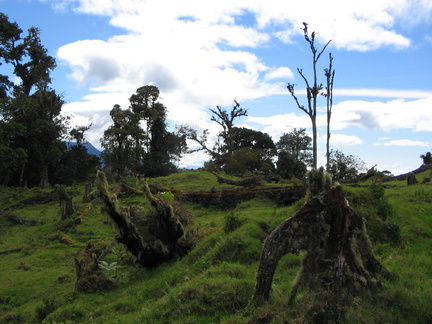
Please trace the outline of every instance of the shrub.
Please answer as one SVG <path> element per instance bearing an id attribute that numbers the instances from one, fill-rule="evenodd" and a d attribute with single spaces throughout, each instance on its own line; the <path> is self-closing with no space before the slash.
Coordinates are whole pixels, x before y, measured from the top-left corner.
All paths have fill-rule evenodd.
<path id="1" fill-rule="evenodd" d="M 232 212 L 230 214 L 224 217 L 225 221 L 224 228 L 223 228 L 225 233 L 229 233 L 235 230 L 240 227 L 243 223 L 243 222 L 237 215 Z"/>

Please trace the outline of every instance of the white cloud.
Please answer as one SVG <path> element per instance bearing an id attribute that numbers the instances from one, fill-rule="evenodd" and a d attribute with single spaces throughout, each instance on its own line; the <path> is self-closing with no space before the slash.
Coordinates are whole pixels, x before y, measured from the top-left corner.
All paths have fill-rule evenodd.
<path id="1" fill-rule="evenodd" d="M 359 137 L 350 135 L 338 134 L 331 134 L 330 139 L 331 146 L 332 145 L 341 146 L 345 146 L 358 145 L 363 144 L 363 142 Z"/>
<path id="2" fill-rule="evenodd" d="M 392 140 L 388 142 L 382 143 L 376 143 L 373 145 L 378 146 L 417 146 L 424 147 L 431 146 L 431 143 L 426 142 L 422 141 L 418 141 L 407 139 L 401 139 L 399 140 Z"/>
<path id="3" fill-rule="evenodd" d="M 294 75 L 292 71 L 287 67 L 281 67 L 271 71 L 265 75 L 264 80 L 268 81 L 278 79 L 290 79 L 294 78 Z"/>
<path id="4" fill-rule="evenodd" d="M 347 89 L 335 88 L 333 92 L 334 96 L 346 96 L 365 97 L 388 98 L 392 98 L 419 99 L 432 97 L 432 91 L 422 90 L 406 90 L 402 89 L 398 90 L 392 89 Z"/>
<path id="5" fill-rule="evenodd" d="M 411 40 L 395 30 L 395 26 L 410 12 L 415 12 L 419 22 L 432 12 L 430 1 L 390 0 L 364 0 L 360 6 L 357 2 L 341 0 L 319 1 L 315 0 L 293 1 L 269 0 L 265 1 L 241 0 L 236 1 L 168 0 L 153 1 L 131 0 L 49 0 L 61 10 L 74 10 L 81 13 L 107 16 L 112 25 L 125 30 L 124 35 L 118 35 L 107 40 L 84 40 L 65 45 L 58 50 L 58 59 L 72 68 L 70 77 L 81 86 L 89 88 L 90 94 L 81 100 L 64 105 L 65 111 L 94 121 L 93 113 L 99 114 L 92 131 L 98 138 L 109 120 L 108 112 L 116 102 L 127 108 L 129 95 L 142 85 L 153 84 L 160 88 L 163 102 L 169 109 L 169 119 L 174 123 L 187 123 L 200 129 L 209 128 L 213 132 L 218 132 L 209 121 L 208 107 L 218 105 L 229 106 L 234 98 L 240 101 L 284 93 L 288 96 L 282 80 L 293 78 L 293 72 L 287 67 L 270 66 L 262 60 L 255 51 L 272 45 L 276 38 L 287 44 L 302 40 L 302 21 L 310 22 L 309 31 L 318 30 L 317 39 L 320 43 L 332 39 L 331 46 L 345 50 L 368 51 L 386 47 L 401 49 L 411 46 Z M 413 101 L 396 100 L 385 102 L 345 101 L 333 106 L 332 129 L 337 131 L 353 125 L 373 129 L 411 129 L 417 131 L 430 131 L 432 115 L 428 108 L 432 106 L 432 92 L 376 89 L 335 89 L 334 96 L 359 96 L 389 98 L 420 99 Z M 266 132 L 276 139 L 294 127 L 310 128 L 310 118 L 299 112 L 270 117 L 247 117 L 246 122 L 262 125 L 261 131 Z M 360 144 L 361 138 L 334 133 L 332 142 L 347 145 Z M 318 127 L 326 126 L 324 115 L 318 115 Z M 247 23 L 238 23 L 246 13 L 250 19 Z"/>
<path id="6" fill-rule="evenodd" d="M 406 101 L 401 99 L 385 102 L 375 101 L 377 102 L 355 101 L 345 101 L 333 106 L 332 123 L 334 129 L 342 129 L 349 126 L 357 126 L 372 129 L 392 130 L 409 129 L 415 131 L 432 132 L 430 125 L 432 124 L 432 111 L 430 108 L 432 105 L 432 97 L 429 98 L 410 101 Z"/>
<path id="7" fill-rule="evenodd" d="M 250 116 L 246 118 L 246 123 L 256 123 L 262 125 L 261 131 L 268 134 L 276 141 L 285 133 L 289 132 L 294 128 L 306 128 L 310 127 L 310 120 L 308 116 L 304 115 L 299 115 L 292 113 L 287 114 L 282 114 L 269 117 L 258 117 Z"/>

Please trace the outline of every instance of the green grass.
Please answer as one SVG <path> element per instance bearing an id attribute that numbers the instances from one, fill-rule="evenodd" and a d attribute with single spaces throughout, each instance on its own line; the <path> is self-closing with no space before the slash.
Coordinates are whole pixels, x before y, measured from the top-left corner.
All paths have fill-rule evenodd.
<path id="1" fill-rule="evenodd" d="M 368 187 L 356 188 L 346 187 L 347 196 L 353 209 L 366 220 L 376 256 L 394 275 L 394 279 L 386 282 L 386 289 L 375 293 L 356 296 L 351 302 L 321 293 L 300 291 L 293 304 L 288 305 L 288 297 L 301 265 L 302 255 L 287 255 L 282 258 L 275 273 L 270 301 L 256 308 L 247 307 L 253 294 L 263 240 L 276 226 L 300 208 L 304 201 L 300 201 L 290 206 L 281 206 L 268 199 L 258 198 L 243 202 L 228 210 L 205 208 L 197 204 L 183 203 L 184 207 L 192 214 L 200 239 L 196 246 L 186 257 L 164 264 L 152 271 L 135 266 L 122 246 L 114 243 L 113 250 L 104 260 L 109 264 L 116 262 L 120 267 L 109 273 L 119 286 L 114 290 L 90 294 L 75 292 L 75 258 L 81 258 L 86 245 L 92 243 L 100 252 L 110 245 L 116 234 L 107 217 L 101 214 L 99 204 L 80 216 L 81 223 L 75 223 L 78 213 L 69 220 L 60 220 L 58 201 L 12 207 L 14 213 L 28 218 L 44 220 L 46 224 L 33 226 L 13 224 L 0 213 L 0 323 L 40 323 L 43 319 L 49 323 L 308 323 L 324 309 L 329 315 L 343 309 L 346 323 L 432 323 L 432 255 L 429 250 L 432 245 L 432 184 L 420 184 L 409 187 L 403 181 L 387 183 L 383 198 L 373 199 L 374 191 Z M 149 179 L 150 183 L 177 190 L 196 191 L 223 188 L 210 172 L 192 171 L 161 178 Z M 24 200 L 41 194 L 41 190 L 22 190 L 0 187 L 0 209 L 4 210 Z M 71 189 L 78 212 L 87 208 L 87 203 L 82 203 L 83 185 Z M 121 203 L 147 206 L 144 198 L 136 194 L 122 195 Z M 398 229 L 399 236 L 395 237 L 390 230 Z M 428 176 L 422 173 L 417 179 Z"/>

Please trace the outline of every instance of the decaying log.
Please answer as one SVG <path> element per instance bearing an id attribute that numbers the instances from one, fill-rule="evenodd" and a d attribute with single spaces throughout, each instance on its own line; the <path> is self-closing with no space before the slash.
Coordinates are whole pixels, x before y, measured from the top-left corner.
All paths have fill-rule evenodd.
<path id="1" fill-rule="evenodd" d="M 222 177 L 215 173 L 212 173 L 217 177 L 218 183 L 224 183 L 237 186 L 250 187 L 254 187 L 262 184 L 262 179 L 258 176 L 254 176 L 246 178 L 240 180 L 236 180 L 225 178 Z"/>
<path id="2" fill-rule="evenodd" d="M 10 212 L 5 213 L 5 215 L 8 220 L 21 225 L 32 225 L 30 226 L 38 225 L 42 225 L 46 223 L 45 221 L 32 219 L 26 218 L 22 216 L 20 216 Z"/>
<path id="3" fill-rule="evenodd" d="M 322 289 L 329 289 L 335 293 L 348 290 L 353 291 L 378 287 L 382 286 L 382 281 L 379 275 L 389 278 L 390 274 L 373 255 L 372 248 L 363 219 L 352 210 L 343 194 L 341 186 L 337 186 L 319 195 L 312 198 L 297 212 L 278 226 L 266 239 L 262 251 L 253 303 L 258 304 L 263 301 L 268 300 L 275 271 L 279 261 L 285 253 L 297 253 L 301 250 L 307 251 L 302 263 L 302 268 L 291 294 L 291 300 L 293 300 L 299 287 L 304 286 L 313 290 Z"/>
<path id="4" fill-rule="evenodd" d="M 105 210 L 112 220 L 118 231 L 117 241 L 124 244 L 136 259 L 139 264 L 147 268 L 153 268 L 171 259 L 176 255 L 181 255 L 182 252 L 178 245 L 179 240 L 184 234 L 184 230 L 182 225 L 176 216 L 171 205 L 165 204 L 153 196 L 145 183 L 143 192 L 135 189 L 134 191 L 142 193 L 147 196 L 151 204 L 156 211 L 157 216 L 144 220 L 144 224 L 139 227 L 132 222 L 129 215 L 125 209 L 121 209 L 116 197 L 109 192 L 106 178 L 103 172 L 98 172 L 97 177 L 97 182 L 100 196 L 104 204 Z"/>

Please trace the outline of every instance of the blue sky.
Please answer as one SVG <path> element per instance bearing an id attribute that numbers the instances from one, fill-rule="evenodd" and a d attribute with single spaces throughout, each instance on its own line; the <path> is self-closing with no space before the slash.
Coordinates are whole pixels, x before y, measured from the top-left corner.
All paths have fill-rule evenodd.
<path id="1" fill-rule="evenodd" d="M 320 61 L 318 73 L 328 66 L 328 52 L 334 55 L 335 79 L 331 147 L 358 156 L 370 167 L 376 164 L 379 170 L 388 170 L 395 174 L 411 171 L 422 164 L 419 156 L 432 149 L 432 0 L 369 0 L 361 1 L 330 0 L 280 1 L 222 0 L 218 1 L 186 0 L 0 0 L 0 10 L 24 30 L 32 26 L 40 28 L 42 41 L 59 64 L 53 75 L 53 87 L 65 96 L 64 114 L 73 115 L 73 123 L 80 125 L 94 124 L 87 137 L 93 145 L 100 147 L 99 139 L 110 124 L 109 112 L 115 103 L 127 108 L 129 96 L 140 86 L 154 84 L 161 90 L 162 102 L 168 107 L 170 125 L 186 123 L 200 130 L 209 129 L 213 136 L 220 130 L 211 122 L 208 108 L 222 105 L 229 109 L 235 98 L 249 111 L 249 116 L 238 121 L 237 125 L 268 132 L 276 142 L 282 134 L 300 127 L 310 130 L 310 120 L 296 105 L 285 87 L 288 82 L 296 84 L 300 100 L 305 104 L 304 84 L 296 69 L 301 68 L 310 76 L 311 52 L 301 33 L 302 21 L 308 22 L 310 31 L 318 32 L 317 47 L 321 48 L 328 40 L 332 41 Z M 322 109 L 318 117 L 319 133 L 319 162 L 324 163 L 325 139 L 325 113 Z M 180 166 L 199 167 L 209 156 L 196 153 L 184 157 Z M 319 104 L 323 109 L 325 104 L 323 99 Z"/>

